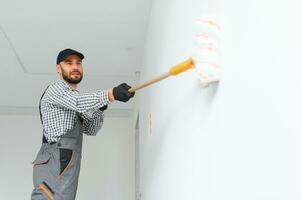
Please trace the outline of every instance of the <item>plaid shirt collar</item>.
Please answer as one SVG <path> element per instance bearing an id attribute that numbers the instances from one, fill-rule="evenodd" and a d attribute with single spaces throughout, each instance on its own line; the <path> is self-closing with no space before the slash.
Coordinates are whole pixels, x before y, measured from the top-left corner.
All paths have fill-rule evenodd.
<path id="1" fill-rule="evenodd" d="M 60 79 L 59 82 L 63 84 L 64 86 L 65 84 L 65 88 L 66 87 L 72 91 L 75 91 L 79 93 L 79 91 L 75 89 L 74 89 L 69 85 L 70 84 L 65 81 L 66 80 Z"/>

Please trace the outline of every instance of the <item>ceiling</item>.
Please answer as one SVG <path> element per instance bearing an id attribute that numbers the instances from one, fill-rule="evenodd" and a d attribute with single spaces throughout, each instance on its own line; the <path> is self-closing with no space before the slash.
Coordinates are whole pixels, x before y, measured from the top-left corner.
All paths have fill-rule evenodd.
<path id="1" fill-rule="evenodd" d="M 34 0 L 21 1 L 13 0 L 0 0 L 0 57 L 1 61 L 0 68 L 2 73 L 0 88 L 1 93 L 0 104 L 0 114 L 37 114 L 37 107 L 41 94 L 46 86 L 58 78 L 55 69 L 55 60 L 59 51 L 66 48 L 72 48 L 82 52 L 85 56 L 84 63 L 84 78 L 79 87 L 80 92 L 91 92 L 112 87 L 122 82 L 133 84 L 138 80 L 137 75 L 141 66 L 149 12 L 151 5 L 151 0 L 130 0 L 126 1 L 118 0 L 87 0 L 83 1 L 55 0 L 48 1 Z M 130 114 L 135 101 L 127 103 L 115 103 L 111 105 L 110 114 L 116 116 Z"/>

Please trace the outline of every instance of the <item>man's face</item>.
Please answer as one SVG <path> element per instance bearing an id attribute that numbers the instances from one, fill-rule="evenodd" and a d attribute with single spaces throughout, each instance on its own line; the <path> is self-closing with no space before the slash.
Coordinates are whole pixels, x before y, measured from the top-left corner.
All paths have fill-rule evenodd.
<path id="1" fill-rule="evenodd" d="M 77 84 L 80 83 L 83 77 L 83 72 L 82 61 L 78 56 L 74 55 L 69 55 L 65 60 L 61 62 L 57 65 L 57 69 L 63 79 L 69 83 L 73 84 Z"/>

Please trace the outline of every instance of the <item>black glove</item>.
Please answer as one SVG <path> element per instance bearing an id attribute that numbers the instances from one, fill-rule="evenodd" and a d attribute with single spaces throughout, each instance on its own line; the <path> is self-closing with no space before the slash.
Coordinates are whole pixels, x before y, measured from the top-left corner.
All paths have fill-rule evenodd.
<path id="1" fill-rule="evenodd" d="M 131 93 L 127 91 L 132 87 L 126 84 L 127 83 L 123 83 L 118 86 L 113 88 L 113 93 L 114 99 L 119 101 L 126 102 L 131 98 L 134 97 L 135 93 L 136 92 Z"/>
<path id="2" fill-rule="evenodd" d="M 100 109 L 100 111 L 103 111 L 107 109 L 108 107 L 108 105 L 106 105 L 104 106 L 98 109 Z"/>

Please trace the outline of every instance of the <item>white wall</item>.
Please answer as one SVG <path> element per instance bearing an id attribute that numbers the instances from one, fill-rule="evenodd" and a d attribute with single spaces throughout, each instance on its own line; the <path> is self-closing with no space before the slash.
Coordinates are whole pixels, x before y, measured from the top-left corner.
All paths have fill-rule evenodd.
<path id="1" fill-rule="evenodd" d="M 284 1 L 260 0 L 245 1 L 233 0 L 224 1 L 210 0 L 153 0 L 141 79 L 146 80 L 157 74 L 164 72 L 171 66 L 189 57 L 193 50 L 193 35 L 194 19 L 202 14 L 211 13 L 219 15 L 223 26 L 222 58 L 223 78 L 220 84 L 201 90 L 193 70 L 175 77 L 170 78 L 138 93 L 139 100 L 141 143 L 141 191 L 143 200 L 224 199 L 264 200 L 271 199 L 300 199 L 301 177 L 300 143 L 301 139 L 300 116 L 301 111 L 300 76 L 301 72 L 299 55 L 301 28 L 298 24 L 301 16 L 299 10 L 301 3 L 291 0 Z"/>
<path id="2" fill-rule="evenodd" d="M 96 197 L 103 200 L 130 200 L 134 199 L 135 192 L 134 173 L 134 138 L 133 123 L 131 118 L 106 118 L 104 122 L 103 128 L 96 137 L 84 137 L 82 166 L 81 171 L 77 199 L 95 199 Z M 32 167 L 31 163 L 40 147 L 41 143 L 41 128 L 38 116 L 22 115 L 24 116 L 8 115 L 0 115 L 1 138 L 0 141 L 0 199 L 14 200 L 19 199 L 30 199 L 30 195 L 33 188 L 32 183 Z"/>

